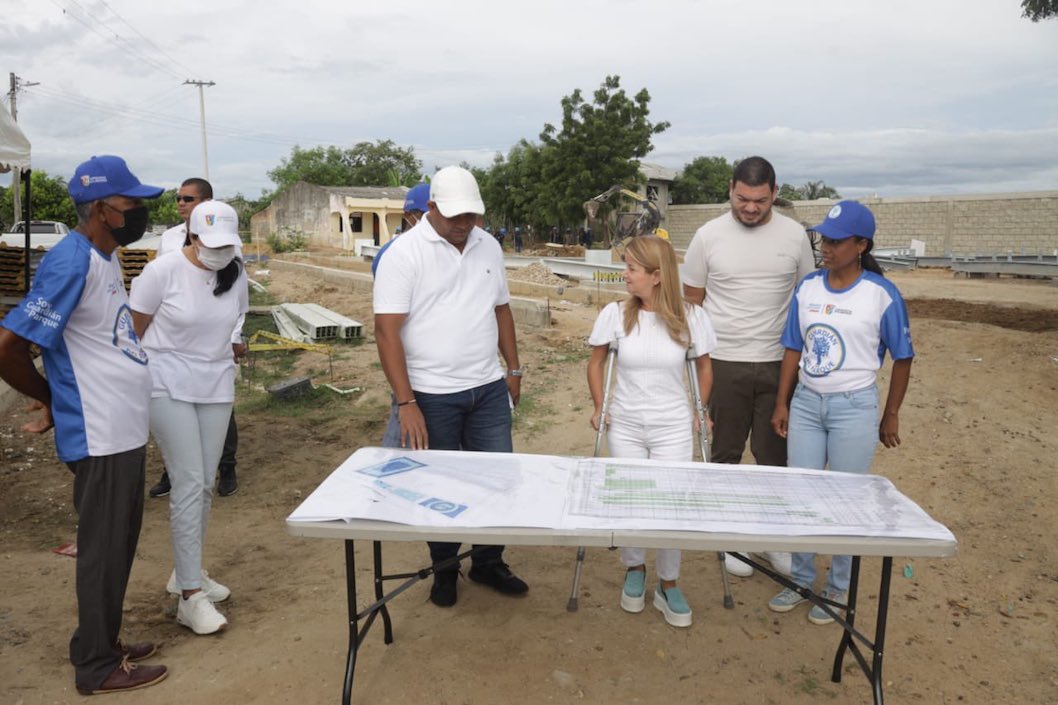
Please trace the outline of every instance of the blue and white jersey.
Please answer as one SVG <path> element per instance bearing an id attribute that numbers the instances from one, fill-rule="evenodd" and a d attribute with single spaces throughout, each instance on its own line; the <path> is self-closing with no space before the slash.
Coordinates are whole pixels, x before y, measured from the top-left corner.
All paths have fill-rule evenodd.
<path id="1" fill-rule="evenodd" d="M 784 347 L 801 352 L 799 382 L 816 393 L 846 392 L 873 386 L 887 350 L 894 361 L 914 357 L 906 306 L 897 288 L 883 277 L 871 272 L 864 272 L 851 286 L 840 290 L 832 289 L 828 284 L 826 270 L 818 270 L 804 278 L 795 291 L 781 341 Z"/>
<path id="2" fill-rule="evenodd" d="M 151 387 L 147 356 L 134 332 L 120 265 L 116 253 L 109 257 L 98 251 L 84 235 L 73 231 L 43 257 L 29 293 L 3 320 L 3 327 L 41 347 L 52 400 L 52 409 L 58 458 L 64 462 L 120 453 L 145 445 L 148 434 L 148 409 Z"/>

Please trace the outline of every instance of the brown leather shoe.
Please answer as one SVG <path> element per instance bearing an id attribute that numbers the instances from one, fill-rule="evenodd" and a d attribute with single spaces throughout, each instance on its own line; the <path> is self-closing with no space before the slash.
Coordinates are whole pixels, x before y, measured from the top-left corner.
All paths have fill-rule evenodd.
<path id="1" fill-rule="evenodd" d="M 108 694 L 147 687 L 158 683 L 167 676 L 167 668 L 163 666 L 142 666 L 132 663 L 126 658 L 121 661 L 96 690 L 88 690 L 77 687 L 78 692 L 83 695 Z"/>
<path id="2" fill-rule="evenodd" d="M 151 643 L 145 643 L 125 644 L 119 640 L 115 647 L 122 656 L 133 662 L 137 662 L 154 656 L 158 650 L 155 644 Z"/>

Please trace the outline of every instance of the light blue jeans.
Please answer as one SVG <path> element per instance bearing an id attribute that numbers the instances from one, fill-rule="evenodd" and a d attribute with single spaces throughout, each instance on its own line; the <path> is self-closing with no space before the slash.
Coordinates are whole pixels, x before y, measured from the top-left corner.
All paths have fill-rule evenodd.
<path id="1" fill-rule="evenodd" d="M 799 384 L 796 389 L 790 405 L 787 446 L 789 467 L 796 467 L 858 473 L 868 473 L 878 441 L 879 401 L 878 388 L 874 386 L 848 392 L 818 394 Z M 827 589 L 831 592 L 844 592 L 848 590 L 851 574 L 852 556 L 833 556 L 827 580 Z M 792 578 L 799 586 L 811 588 L 816 576 L 815 553 L 796 553 L 792 553 Z"/>

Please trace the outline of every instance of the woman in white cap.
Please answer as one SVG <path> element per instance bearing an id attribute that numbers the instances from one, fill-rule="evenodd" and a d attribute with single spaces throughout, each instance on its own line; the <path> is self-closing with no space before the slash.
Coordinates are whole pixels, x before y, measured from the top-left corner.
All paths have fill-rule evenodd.
<path id="1" fill-rule="evenodd" d="M 188 223 L 190 245 L 151 261 L 132 283 L 130 302 L 135 330 L 147 352 L 153 383 L 149 427 L 162 453 L 171 480 L 170 519 L 175 568 L 166 589 L 180 596 L 176 621 L 201 635 L 223 630 L 228 620 L 212 604 L 229 598 L 230 590 L 210 578 L 202 566 L 202 552 L 211 505 L 214 477 L 222 451 L 234 399 L 235 359 L 231 335 L 248 309 L 247 281 L 239 254 L 238 216 L 232 207 L 220 201 L 205 201 L 194 208 Z"/>
<path id="2" fill-rule="evenodd" d="M 712 385 L 712 366 L 709 354 L 716 346 L 716 335 L 703 309 L 683 302 L 675 253 L 668 242 L 655 236 L 633 237 L 624 253 L 626 268 L 623 275 L 630 296 L 625 301 L 610 303 L 600 312 L 588 341 L 593 348 L 588 365 L 588 381 L 595 408 L 590 423 L 598 431 L 603 411 L 604 373 L 609 347 L 618 345 L 615 388 L 606 421 L 611 457 L 693 461 L 693 425 L 684 377 L 688 348 L 693 348 L 701 399 L 708 399 Z M 693 614 L 678 584 L 681 560 L 680 549 L 656 549 L 657 584 L 653 592 L 653 604 L 670 626 L 690 627 Z M 627 612 L 642 612 L 646 602 L 646 549 L 622 546 L 619 556 L 626 572 L 619 605 Z"/>
<path id="3" fill-rule="evenodd" d="M 848 199 L 833 206 L 823 223 L 813 228 L 821 237 L 822 269 L 806 276 L 795 290 L 782 340 L 785 349 L 772 424 L 777 434 L 788 439 L 788 466 L 834 471 L 868 473 L 879 440 L 890 449 L 900 443 L 898 413 L 909 383 L 913 351 L 906 307 L 897 287 L 887 280 L 871 254 L 876 227 L 874 216 L 866 206 Z M 833 556 L 822 597 L 840 606 L 846 604 L 852 561 L 851 556 Z M 802 589 L 811 589 L 816 576 L 815 553 L 793 553 L 791 579 Z M 887 350 L 894 361 L 885 408 L 879 419 L 879 393 L 875 381 Z M 807 599 L 798 591 L 786 588 L 770 600 L 768 607 L 775 612 L 788 612 Z M 816 604 L 808 613 L 809 622 L 821 625 L 834 621 L 831 615 Z"/>

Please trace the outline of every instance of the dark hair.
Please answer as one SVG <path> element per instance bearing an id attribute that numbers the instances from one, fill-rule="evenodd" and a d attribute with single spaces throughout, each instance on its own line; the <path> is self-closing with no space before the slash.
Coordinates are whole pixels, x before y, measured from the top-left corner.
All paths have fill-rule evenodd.
<path id="1" fill-rule="evenodd" d="M 210 182 L 204 179 L 196 177 L 186 179 L 182 182 L 181 187 L 194 186 L 197 190 L 200 198 L 204 200 L 209 200 L 213 199 L 213 190 Z"/>
<path id="2" fill-rule="evenodd" d="M 884 277 L 884 273 L 877 261 L 870 253 L 873 248 L 873 240 L 854 235 L 858 244 L 858 242 L 866 240 L 867 246 L 860 256 L 861 266 L 864 270 L 872 272 L 880 276 Z"/>
<path id="3" fill-rule="evenodd" d="M 752 156 L 739 161 L 734 167 L 731 185 L 740 182 L 748 186 L 754 187 L 766 184 L 774 191 L 776 184 L 776 175 L 773 167 L 764 157 Z"/>
<path id="4" fill-rule="evenodd" d="M 222 269 L 217 272 L 217 284 L 213 291 L 214 296 L 219 296 L 230 290 L 238 278 L 242 268 L 242 259 L 237 257 Z"/>

